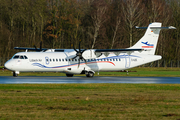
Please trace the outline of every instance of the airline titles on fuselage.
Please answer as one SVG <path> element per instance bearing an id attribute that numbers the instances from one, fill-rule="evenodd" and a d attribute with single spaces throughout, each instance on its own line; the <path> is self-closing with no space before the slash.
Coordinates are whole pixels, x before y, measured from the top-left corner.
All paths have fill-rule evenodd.
<path id="1" fill-rule="evenodd" d="M 29 59 L 30 62 L 41 62 L 43 60 L 41 59 Z"/>

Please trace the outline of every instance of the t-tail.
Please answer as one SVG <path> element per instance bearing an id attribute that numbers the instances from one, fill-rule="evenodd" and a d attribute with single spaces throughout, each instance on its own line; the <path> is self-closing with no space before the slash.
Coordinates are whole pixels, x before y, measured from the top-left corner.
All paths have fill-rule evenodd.
<path id="1" fill-rule="evenodd" d="M 143 54 L 154 55 L 156 50 L 157 45 L 160 31 L 162 29 L 176 29 L 176 28 L 171 26 L 169 27 L 161 27 L 162 23 L 155 22 L 148 25 L 150 26 L 147 27 L 135 27 L 138 29 L 147 29 L 144 35 L 134 46 L 130 47 L 132 49 L 143 49 L 145 50 L 140 53 L 141 54 Z"/>

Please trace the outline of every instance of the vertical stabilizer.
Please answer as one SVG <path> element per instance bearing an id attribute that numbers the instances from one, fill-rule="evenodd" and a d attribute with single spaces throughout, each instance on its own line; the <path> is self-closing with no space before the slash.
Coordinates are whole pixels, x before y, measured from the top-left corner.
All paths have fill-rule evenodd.
<path id="1" fill-rule="evenodd" d="M 133 46 L 130 48 L 136 49 L 140 49 L 138 48 L 145 49 L 145 51 L 142 51 L 141 54 L 145 54 L 154 55 L 155 53 L 155 52 L 157 45 L 158 40 L 160 31 L 161 29 L 161 23 L 156 22 L 149 24 L 149 25 L 143 37 Z"/>

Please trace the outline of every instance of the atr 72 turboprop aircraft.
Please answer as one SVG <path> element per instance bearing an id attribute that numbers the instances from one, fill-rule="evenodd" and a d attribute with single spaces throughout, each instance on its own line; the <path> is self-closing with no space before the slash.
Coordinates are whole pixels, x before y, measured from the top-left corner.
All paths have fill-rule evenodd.
<path id="1" fill-rule="evenodd" d="M 161 29 L 177 29 L 171 26 L 169 27 L 161 27 L 161 23 L 155 22 L 146 27 L 142 27 L 144 29 L 147 29 L 143 37 L 133 46 L 129 48 L 125 49 L 81 49 L 79 44 L 79 49 L 49 49 L 39 48 L 27 48 L 15 47 L 15 49 L 26 50 L 25 52 L 20 52 L 15 54 L 10 60 L 5 63 L 5 68 L 9 69 L 9 70 L 13 71 L 13 76 L 17 76 L 21 72 L 61 72 L 65 73 L 67 77 L 71 77 L 75 74 L 86 74 L 87 77 L 93 77 L 95 72 L 104 71 L 116 71 L 125 70 L 131 68 L 161 59 L 161 55 L 155 55 L 155 52 L 158 40 L 159 34 Z M 28 50 L 33 50 L 37 52 L 28 52 Z M 137 28 L 141 29 L 141 27 L 136 27 Z"/>

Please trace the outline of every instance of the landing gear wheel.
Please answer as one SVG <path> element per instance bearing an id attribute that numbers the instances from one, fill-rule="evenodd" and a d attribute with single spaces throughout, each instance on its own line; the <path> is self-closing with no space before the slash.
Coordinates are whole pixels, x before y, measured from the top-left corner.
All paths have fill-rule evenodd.
<path id="1" fill-rule="evenodd" d="M 66 74 L 67 77 L 73 77 L 73 74 Z"/>
<path id="2" fill-rule="evenodd" d="M 19 75 L 15 72 L 13 72 L 13 76 L 16 77 Z"/>
<path id="3" fill-rule="evenodd" d="M 93 77 L 94 75 L 94 73 L 90 71 L 86 74 L 86 77 Z"/>

